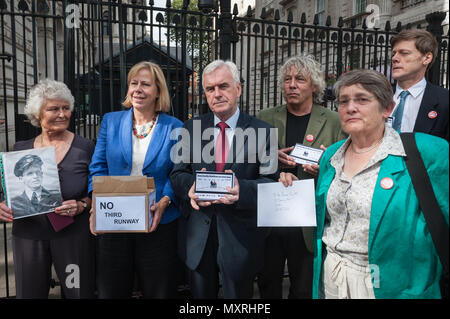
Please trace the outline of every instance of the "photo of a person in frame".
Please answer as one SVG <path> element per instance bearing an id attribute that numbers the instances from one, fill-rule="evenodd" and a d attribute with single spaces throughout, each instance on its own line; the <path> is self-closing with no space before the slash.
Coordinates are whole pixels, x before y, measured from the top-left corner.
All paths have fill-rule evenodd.
<path id="1" fill-rule="evenodd" d="M 23 190 L 22 194 L 11 198 L 11 207 L 14 212 L 14 218 L 18 218 L 35 215 L 41 213 L 49 212 L 54 210 L 54 208 L 60 206 L 62 201 L 60 192 L 52 190 L 48 190 L 43 187 L 43 169 L 42 171 L 43 162 L 39 156 L 31 154 L 28 154 L 17 161 L 14 167 L 14 174 L 23 184 Z"/>

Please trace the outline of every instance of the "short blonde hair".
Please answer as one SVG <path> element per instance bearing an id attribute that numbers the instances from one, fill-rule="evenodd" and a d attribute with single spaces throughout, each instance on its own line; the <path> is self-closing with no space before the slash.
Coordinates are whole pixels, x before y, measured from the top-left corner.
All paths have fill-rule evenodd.
<path id="1" fill-rule="evenodd" d="M 159 96 L 156 100 L 156 112 L 166 112 L 170 111 L 170 99 L 169 94 L 164 75 L 160 67 L 156 64 L 152 62 L 148 61 L 143 61 L 136 64 L 132 67 L 128 73 L 127 86 L 129 87 L 131 81 L 136 75 L 140 70 L 144 69 L 148 70 L 151 74 L 153 78 L 158 89 Z M 122 105 L 126 107 L 132 107 L 131 98 L 127 94 L 126 98 Z"/>
<path id="2" fill-rule="evenodd" d="M 74 107 L 74 98 L 70 90 L 65 83 L 49 79 L 43 79 L 31 88 L 26 103 L 24 110 L 25 115 L 27 116 L 33 126 L 40 127 L 41 114 L 41 110 L 46 104 L 48 100 L 63 100 L 68 102 L 70 106 L 70 110 L 73 111 Z"/>

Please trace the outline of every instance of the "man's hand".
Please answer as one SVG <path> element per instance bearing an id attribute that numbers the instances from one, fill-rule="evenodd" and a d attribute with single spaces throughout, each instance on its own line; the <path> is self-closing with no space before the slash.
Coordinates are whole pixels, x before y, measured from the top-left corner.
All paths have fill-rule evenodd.
<path id="1" fill-rule="evenodd" d="M 198 195 L 195 195 L 195 180 L 194 182 L 188 193 L 188 195 L 190 199 L 191 206 L 196 210 L 199 210 L 201 206 L 202 207 L 206 207 L 211 205 L 212 203 L 212 201 L 199 201 L 198 199 Z M 202 171 L 206 171 L 206 168 L 202 168 L 201 172 Z"/>
<path id="2" fill-rule="evenodd" d="M 294 168 L 298 165 L 293 159 L 293 158 L 288 155 L 294 148 L 294 146 L 291 146 L 291 147 L 280 149 L 278 151 L 278 158 L 280 165 L 281 168 Z"/>
<path id="3" fill-rule="evenodd" d="M 239 200 L 239 190 L 240 192 L 239 184 L 238 180 L 236 176 L 234 176 L 234 186 L 233 188 L 227 187 L 227 189 L 230 193 L 230 195 L 226 194 L 224 195 L 226 196 L 212 202 L 214 204 L 222 204 L 229 205 L 233 204 Z M 233 171 L 231 170 L 225 170 L 225 173 L 233 173 Z"/>

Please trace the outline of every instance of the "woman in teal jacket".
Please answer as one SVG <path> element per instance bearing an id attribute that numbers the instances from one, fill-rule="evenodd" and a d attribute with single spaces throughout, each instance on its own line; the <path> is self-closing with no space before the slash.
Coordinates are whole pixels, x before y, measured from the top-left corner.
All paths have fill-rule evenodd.
<path id="1" fill-rule="evenodd" d="M 385 122 L 394 108 L 392 88 L 386 78 L 378 71 L 358 70 L 344 74 L 335 85 L 342 128 L 350 137 L 329 147 L 321 159 L 319 177 L 316 190 L 317 227 L 314 237 L 315 244 L 313 290 L 313 298 L 441 298 L 439 283 L 442 272 L 442 267 L 412 185 L 411 179 L 403 159 L 406 155 L 399 134 Z M 435 194 L 448 226 L 449 206 L 449 146 L 446 140 L 426 134 L 415 133 L 416 141 L 432 184 Z M 293 177 L 282 176 L 285 183 Z"/>

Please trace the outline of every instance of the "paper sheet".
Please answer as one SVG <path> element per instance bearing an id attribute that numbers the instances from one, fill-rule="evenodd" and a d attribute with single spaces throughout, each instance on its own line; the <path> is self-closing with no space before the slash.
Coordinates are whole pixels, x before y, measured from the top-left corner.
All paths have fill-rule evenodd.
<path id="1" fill-rule="evenodd" d="M 308 180 L 294 181 L 292 186 L 286 187 L 280 182 L 274 183 L 270 183 L 258 184 L 257 227 L 281 227 L 304 226 L 316 226 L 315 192 L 313 179 L 306 179 Z"/>

